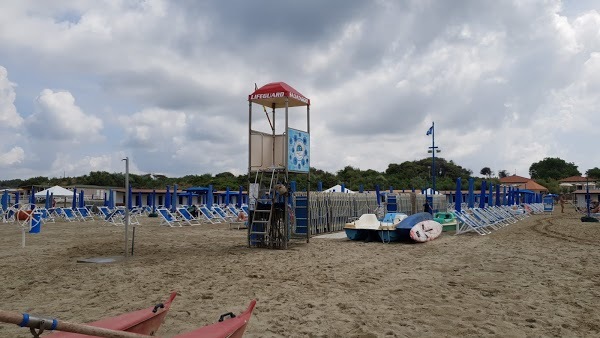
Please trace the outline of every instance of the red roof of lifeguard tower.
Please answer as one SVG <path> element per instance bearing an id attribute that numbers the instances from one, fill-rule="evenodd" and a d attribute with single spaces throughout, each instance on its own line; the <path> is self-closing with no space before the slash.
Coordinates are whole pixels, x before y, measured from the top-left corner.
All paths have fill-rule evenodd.
<path id="1" fill-rule="evenodd" d="M 267 107 L 273 107 L 274 103 L 276 108 L 285 108 L 285 99 L 288 98 L 288 107 L 301 106 L 305 106 L 310 105 L 310 100 L 300 93 L 295 89 L 284 82 L 275 82 L 264 85 L 256 90 L 248 96 L 248 100 L 254 103 L 260 104 Z"/>

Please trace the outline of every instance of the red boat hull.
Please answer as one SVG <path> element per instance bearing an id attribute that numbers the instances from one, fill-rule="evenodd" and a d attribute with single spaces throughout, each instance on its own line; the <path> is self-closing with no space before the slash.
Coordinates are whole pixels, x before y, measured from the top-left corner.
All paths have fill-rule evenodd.
<path id="1" fill-rule="evenodd" d="M 253 311 L 257 301 L 253 299 L 247 309 L 242 313 L 235 317 L 228 319 L 209 325 L 200 328 L 190 332 L 177 335 L 172 338 L 242 338 Z"/>
<path id="2" fill-rule="evenodd" d="M 176 296 L 176 292 L 173 292 L 165 303 L 163 303 L 164 307 L 158 308 L 156 312 L 152 312 L 156 307 L 152 307 L 124 314 L 114 317 L 104 319 L 90 323 L 88 325 L 110 329 L 148 335 L 154 335 L 164 321 L 165 317 L 169 310 L 173 300 Z M 58 332 L 49 335 L 46 337 L 59 338 L 90 338 L 90 336 L 81 334 L 62 332 Z"/>

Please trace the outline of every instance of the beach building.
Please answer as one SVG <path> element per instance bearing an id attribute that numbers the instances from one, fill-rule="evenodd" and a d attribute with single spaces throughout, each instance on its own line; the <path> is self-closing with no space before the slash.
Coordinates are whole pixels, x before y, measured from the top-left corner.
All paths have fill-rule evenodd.
<path id="1" fill-rule="evenodd" d="M 560 184 L 558 185 L 569 191 L 585 190 L 587 185 L 589 185 L 589 189 L 595 190 L 597 187 L 596 180 L 590 180 L 586 177 L 580 176 L 572 176 L 559 180 Z"/>
<path id="2" fill-rule="evenodd" d="M 545 194 L 549 192 L 547 188 L 539 184 L 530 178 L 519 176 L 515 174 L 515 175 L 508 176 L 500 179 L 500 183 L 503 185 L 518 188 L 521 190 L 526 190 L 531 191 L 535 193 L 540 193 Z"/>
<path id="3" fill-rule="evenodd" d="M 584 189 L 580 190 L 577 190 L 573 192 L 572 193 L 574 200 L 575 205 L 579 208 L 585 208 L 587 207 L 586 196 L 587 191 L 584 186 Z M 590 189 L 589 192 L 590 197 L 590 201 L 600 201 L 600 189 Z"/>

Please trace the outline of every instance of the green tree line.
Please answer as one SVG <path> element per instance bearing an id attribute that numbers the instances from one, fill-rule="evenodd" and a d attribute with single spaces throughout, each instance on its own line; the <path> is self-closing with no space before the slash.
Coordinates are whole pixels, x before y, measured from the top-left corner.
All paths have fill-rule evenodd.
<path id="1" fill-rule="evenodd" d="M 468 178 L 472 176 L 472 171 L 443 158 L 436 158 L 434 173 L 431 167 L 431 158 L 425 158 L 420 160 L 389 164 L 386 170 L 382 172 L 370 169 L 362 170 L 348 165 L 334 174 L 320 169 L 310 168 L 311 174 L 310 182 L 307 181 L 307 175 L 290 173 L 290 180 L 296 181 L 299 190 L 305 190 L 309 184 L 312 191 L 317 189 L 319 181 L 324 189 L 328 188 L 337 184 L 343 184 L 349 189 L 358 191 L 361 187 L 365 190 L 374 190 L 377 184 L 383 191 L 393 187 L 394 189 L 417 190 L 431 187 L 432 174 L 436 174 L 436 190 L 454 190 L 456 186 L 456 179 L 461 176 L 463 189 L 468 189 Z M 229 172 L 223 172 L 218 174 L 186 175 L 182 177 L 167 177 L 163 175 L 142 175 L 130 174 L 130 183 L 134 188 L 163 189 L 168 185 L 178 184 L 182 188 L 197 186 L 207 186 L 212 184 L 214 189 L 224 190 L 228 187 L 233 190 L 237 190 L 240 185 L 246 187 L 249 179 L 247 175 L 235 175 Z M 93 171 L 86 175 L 75 177 L 66 177 L 50 178 L 41 176 L 24 179 L 13 179 L 0 181 L 0 187 L 12 188 L 36 186 L 50 186 L 59 185 L 63 186 L 90 185 L 114 187 L 120 187 L 124 185 L 125 173 L 111 173 L 104 171 Z M 531 165 L 530 174 L 538 183 L 546 187 L 552 192 L 560 192 L 558 179 L 570 176 L 582 175 L 574 164 L 557 158 L 547 158 Z M 484 167 L 480 173 L 486 176 L 486 180 L 495 183 L 499 182 L 498 178 L 492 176 L 492 170 L 488 167 Z M 600 179 L 600 169 L 596 167 L 588 170 L 586 174 L 593 179 Z M 479 189 L 484 178 L 475 177 L 475 188 Z M 507 175 L 506 170 L 497 170 L 499 178 Z M 256 178 L 250 177 L 251 182 Z"/>

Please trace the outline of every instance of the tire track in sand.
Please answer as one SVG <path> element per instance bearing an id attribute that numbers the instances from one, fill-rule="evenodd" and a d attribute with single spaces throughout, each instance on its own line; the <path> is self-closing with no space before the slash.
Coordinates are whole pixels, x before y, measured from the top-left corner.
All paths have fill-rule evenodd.
<path id="1" fill-rule="evenodd" d="M 555 224 L 553 219 L 547 218 L 542 219 L 536 219 L 531 227 L 534 231 L 539 233 L 547 237 L 553 238 L 573 243 L 580 244 L 596 246 L 600 245 L 600 241 L 594 241 L 574 236 L 558 231 L 551 229 L 558 224 Z"/>

